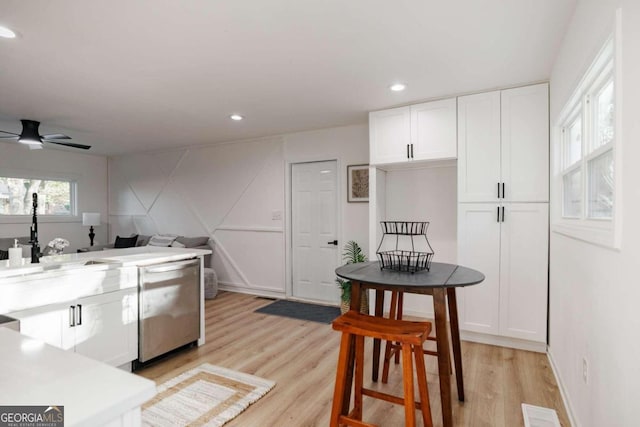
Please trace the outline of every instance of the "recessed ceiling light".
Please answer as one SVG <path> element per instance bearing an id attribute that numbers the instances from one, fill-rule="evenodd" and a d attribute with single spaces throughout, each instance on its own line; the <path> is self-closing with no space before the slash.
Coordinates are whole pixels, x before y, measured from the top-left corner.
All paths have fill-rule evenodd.
<path id="1" fill-rule="evenodd" d="M 241 115 L 237 114 L 232 114 L 230 117 L 232 120 L 237 121 L 243 120 L 245 118 Z"/>
<path id="2" fill-rule="evenodd" d="M 0 37 L 5 38 L 12 39 L 16 37 L 16 33 L 10 29 L 6 27 L 2 26 L 0 26 Z"/>
<path id="3" fill-rule="evenodd" d="M 397 83 L 390 86 L 390 90 L 398 92 L 406 89 L 406 85 L 401 83 Z"/>

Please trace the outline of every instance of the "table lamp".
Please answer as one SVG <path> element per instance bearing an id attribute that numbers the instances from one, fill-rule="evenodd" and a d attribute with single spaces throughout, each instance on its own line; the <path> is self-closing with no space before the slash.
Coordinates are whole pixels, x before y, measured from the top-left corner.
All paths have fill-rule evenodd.
<path id="1" fill-rule="evenodd" d="M 83 226 L 90 226 L 90 231 L 89 235 L 90 239 L 90 246 L 94 246 L 94 239 L 95 235 L 93 226 L 99 226 L 101 218 L 100 217 L 100 213 L 83 213 L 82 216 L 83 222 Z"/>

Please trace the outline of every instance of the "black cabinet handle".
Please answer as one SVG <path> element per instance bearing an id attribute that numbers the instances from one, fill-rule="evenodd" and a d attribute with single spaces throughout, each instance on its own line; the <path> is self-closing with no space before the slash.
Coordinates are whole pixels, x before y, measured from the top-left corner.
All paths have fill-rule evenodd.
<path id="1" fill-rule="evenodd" d="M 497 185 L 497 198 L 500 199 L 500 182 L 498 182 Z"/>
<path id="2" fill-rule="evenodd" d="M 338 240 L 335 240 L 327 242 L 327 244 L 334 245 L 338 246 L 336 245 L 338 245 Z"/>
<path id="3" fill-rule="evenodd" d="M 504 200 L 505 196 L 505 185 L 503 181 L 502 186 L 502 197 Z"/>
<path id="4" fill-rule="evenodd" d="M 409 144 L 407 144 L 407 158 L 409 159 L 410 157 Z"/>
<path id="5" fill-rule="evenodd" d="M 413 149 L 414 144 L 411 144 L 411 158 L 414 158 Z"/>
<path id="6" fill-rule="evenodd" d="M 82 325 L 82 306 L 83 305 L 79 304 L 77 306 L 78 309 L 77 314 L 77 323 L 75 324 L 79 325 L 77 326 Z"/>
<path id="7" fill-rule="evenodd" d="M 497 221 L 499 224 L 500 220 L 500 208 L 498 205 L 497 210 Z"/>
<path id="8" fill-rule="evenodd" d="M 73 305 L 69 307 L 69 327 L 73 327 L 76 326 L 75 321 L 75 306 Z"/>
<path id="9" fill-rule="evenodd" d="M 504 206 L 501 207 L 502 215 L 502 221 L 500 222 L 504 222 L 505 220 L 505 210 Z"/>

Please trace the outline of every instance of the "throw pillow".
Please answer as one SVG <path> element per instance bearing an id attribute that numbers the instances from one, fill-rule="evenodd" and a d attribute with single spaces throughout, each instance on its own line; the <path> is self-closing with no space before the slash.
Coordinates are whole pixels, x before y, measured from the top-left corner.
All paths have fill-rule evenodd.
<path id="1" fill-rule="evenodd" d="M 136 245 L 137 239 L 138 237 L 139 236 L 135 235 L 131 237 L 123 237 L 117 236 L 114 244 L 114 248 L 126 248 L 135 247 Z"/>
<path id="2" fill-rule="evenodd" d="M 155 235 L 150 238 L 148 245 L 149 246 L 168 247 L 176 240 L 177 236 L 165 235 Z"/>
<path id="3" fill-rule="evenodd" d="M 176 241 L 172 242 L 171 247 L 180 248 L 185 248 L 186 246 L 177 240 L 174 240 Z"/>
<path id="4" fill-rule="evenodd" d="M 189 237 L 181 237 L 176 238 L 176 241 L 184 245 L 185 248 L 190 248 L 207 245 L 209 240 L 209 236 Z"/>
<path id="5" fill-rule="evenodd" d="M 146 235 L 138 235 L 136 246 L 147 246 L 151 237 L 152 236 Z"/>

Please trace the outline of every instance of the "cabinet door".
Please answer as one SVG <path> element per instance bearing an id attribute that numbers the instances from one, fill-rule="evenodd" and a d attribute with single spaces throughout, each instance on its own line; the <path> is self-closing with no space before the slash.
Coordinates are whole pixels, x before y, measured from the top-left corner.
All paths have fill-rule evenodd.
<path id="1" fill-rule="evenodd" d="M 547 317 L 548 261 L 548 203 L 505 203 L 505 215 L 502 223 L 501 244 L 500 334 L 506 336 L 541 342 L 546 342 Z"/>
<path id="2" fill-rule="evenodd" d="M 456 98 L 430 102 L 411 106 L 411 140 L 414 149 L 412 160 L 423 160 L 454 159 L 457 157 L 456 122 Z"/>
<path id="3" fill-rule="evenodd" d="M 126 289 L 119 291 L 93 296 L 81 299 L 76 302 L 78 312 L 76 316 L 76 326 L 72 328 L 75 334 L 75 351 L 91 358 L 114 366 L 118 366 L 131 361 L 137 359 L 138 308 L 137 289 Z"/>
<path id="4" fill-rule="evenodd" d="M 501 180 L 500 157 L 500 91 L 458 97 L 458 202 L 489 202 L 498 200 L 498 184 Z"/>
<path id="5" fill-rule="evenodd" d="M 411 142 L 410 139 L 411 130 L 410 121 L 411 114 L 410 107 L 402 107 L 392 109 L 374 112 L 369 113 L 370 145 L 370 164 L 384 164 L 401 162 L 405 162 L 409 160 L 408 147 Z"/>
<path id="6" fill-rule="evenodd" d="M 46 306 L 10 313 L 10 316 L 20 320 L 20 330 L 21 334 L 37 339 L 58 348 L 64 348 L 63 343 L 63 328 L 68 325 L 69 317 L 69 311 L 66 305 L 55 305 L 51 306 Z"/>
<path id="7" fill-rule="evenodd" d="M 499 334 L 500 253 L 500 224 L 497 220 L 498 204 L 483 204 L 463 203 L 458 205 L 458 264 L 478 270 L 485 275 L 485 280 L 480 284 L 458 289 L 460 328 L 466 330 L 483 333 Z"/>
<path id="8" fill-rule="evenodd" d="M 501 94 L 502 124 L 502 180 L 505 184 L 504 200 L 518 202 L 548 202 L 549 176 L 549 124 L 548 101 L 548 84 L 537 85 L 505 90 Z"/>

